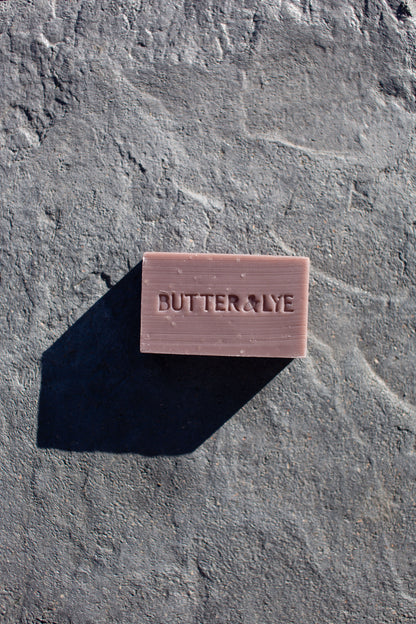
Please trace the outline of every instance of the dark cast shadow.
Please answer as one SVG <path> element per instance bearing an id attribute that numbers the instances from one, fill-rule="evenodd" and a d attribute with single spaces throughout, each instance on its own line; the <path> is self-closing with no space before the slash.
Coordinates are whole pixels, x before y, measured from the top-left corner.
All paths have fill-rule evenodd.
<path id="1" fill-rule="evenodd" d="M 94 305 L 43 354 L 41 387 L 39 401 L 37 442 L 39 447 L 76 451 L 102 451 L 116 453 L 129 452 L 150 456 L 183 454 L 192 452 L 207 439 L 289 363 L 291 359 L 160 355 L 140 354 L 139 349 L 141 262 Z"/>

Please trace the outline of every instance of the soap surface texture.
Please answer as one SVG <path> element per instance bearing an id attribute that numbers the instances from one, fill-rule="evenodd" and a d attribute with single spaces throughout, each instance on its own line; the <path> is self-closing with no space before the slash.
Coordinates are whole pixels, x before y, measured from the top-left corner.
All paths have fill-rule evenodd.
<path id="1" fill-rule="evenodd" d="M 149 252 L 144 254 L 142 268 L 141 331 L 140 352 L 175 354 L 292 358 L 306 356 L 309 259 L 305 257 Z"/>

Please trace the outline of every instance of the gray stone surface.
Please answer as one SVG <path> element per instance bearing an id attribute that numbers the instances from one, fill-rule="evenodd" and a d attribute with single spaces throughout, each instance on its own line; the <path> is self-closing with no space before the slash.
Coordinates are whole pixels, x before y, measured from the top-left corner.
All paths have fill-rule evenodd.
<path id="1" fill-rule="evenodd" d="M 0 474 L 0 620 L 5 623 L 80 624 L 213 624 L 404 624 L 416 622 L 416 414 L 415 359 L 416 191 L 416 2 L 389 0 L 141 0 L 9 0 L 0 2 L 0 203 L 1 207 Z M 304 360 L 281 362 L 140 356 L 138 346 L 140 259 L 145 250 L 307 254 L 311 259 L 309 356 Z"/>

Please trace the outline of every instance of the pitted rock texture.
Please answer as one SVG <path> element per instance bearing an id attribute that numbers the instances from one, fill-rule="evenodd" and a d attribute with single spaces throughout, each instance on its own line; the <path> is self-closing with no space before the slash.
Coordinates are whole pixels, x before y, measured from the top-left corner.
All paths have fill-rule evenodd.
<path id="1" fill-rule="evenodd" d="M 416 2 L 391 0 L 142 1 L 138 0 L 4 0 L 0 2 L 0 233 L 1 237 L 0 444 L 0 620 L 5 623 L 44 624 L 214 624 L 409 624 L 416 621 L 416 387 L 415 382 L 416 208 Z M 309 350 L 306 360 L 244 363 L 239 360 L 139 355 L 138 349 L 140 260 L 146 250 L 309 255 L 311 259 Z"/>

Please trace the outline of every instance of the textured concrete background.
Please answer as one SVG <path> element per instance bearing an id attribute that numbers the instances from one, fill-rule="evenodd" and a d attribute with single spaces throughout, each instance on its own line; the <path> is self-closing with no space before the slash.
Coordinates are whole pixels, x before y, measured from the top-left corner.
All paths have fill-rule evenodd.
<path id="1" fill-rule="evenodd" d="M 0 511 L 0 621 L 5 623 L 80 624 L 212 624 L 408 624 L 416 622 L 416 394 L 415 377 L 416 209 L 416 2 L 389 0 L 10 0 L 0 2 L 0 200 L 1 204 Z M 229 252 L 308 255 L 311 259 L 309 356 L 292 362 L 141 356 L 138 352 L 140 261 L 144 250 Z"/>

